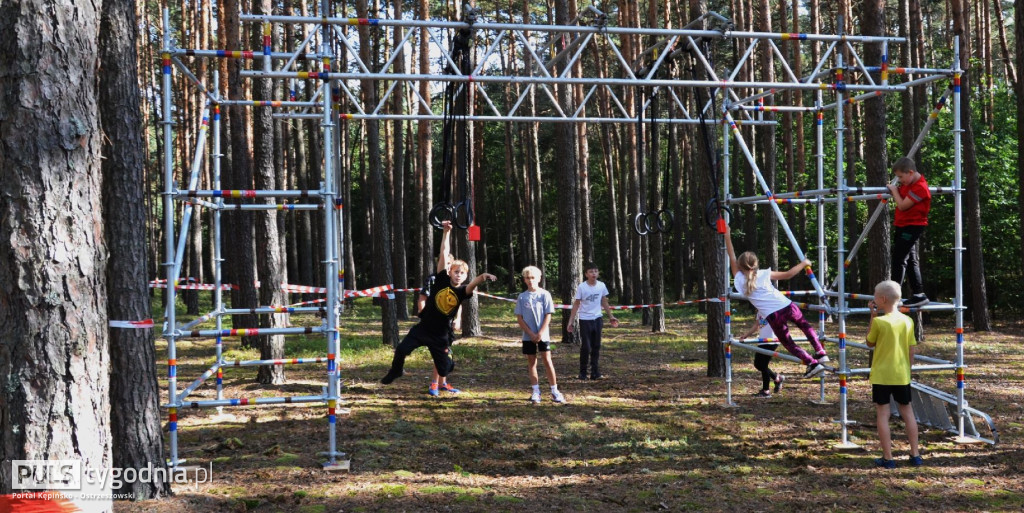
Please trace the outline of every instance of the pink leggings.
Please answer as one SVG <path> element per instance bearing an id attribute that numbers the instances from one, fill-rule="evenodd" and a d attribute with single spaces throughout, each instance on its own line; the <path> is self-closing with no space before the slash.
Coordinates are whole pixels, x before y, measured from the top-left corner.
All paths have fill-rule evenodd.
<path id="1" fill-rule="evenodd" d="M 770 314 L 766 318 L 774 333 L 784 347 L 793 355 L 799 358 L 804 363 L 809 365 L 817 363 L 817 359 L 795 343 L 790 334 L 788 323 L 793 322 L 806 335 L 818 357 L 824 356 L 826 353 L 813 327 L 804 317 L 803 313 L 795 303 L 790 303 L 790 305 Z"/>

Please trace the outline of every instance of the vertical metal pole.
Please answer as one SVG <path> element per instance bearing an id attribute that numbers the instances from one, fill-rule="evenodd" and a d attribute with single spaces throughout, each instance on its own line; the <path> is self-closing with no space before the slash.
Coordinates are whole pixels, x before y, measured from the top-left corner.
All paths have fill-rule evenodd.
<path id="1" fill-rule="evenodd" d="M 164 263 L 167 289 L 167 303 L 163 336 L 168 340 L 168 388 L 169 400 L 168 423 L 170 450 L 170 465 L 173 469 L 178 466 L 176 363 L 176 321 L 175 314 L 176 286 L 174 275 L 175 248 L 174 243 L 174 187 L 172 121 L 172 109 L 170 41 L 169 12 L 164 8 L 163 15 L 162 90 L 163 137 L 164 159 L 163 163 L 165 184 L 163 205 L 164 211 L 165 253 Z"/>
<path id="2" fill-rule="evenodd" d="M 839 201 L 837 201 L 837 258 L 838 294 L 837 303 L 839 371 L 841 440 L 838 448 L 853 448 L 858 447 L 849 441 L 848 418 L 848 398 L 847 383 L 848 365 L 846 359 L 846 339 L 845 318 L 847 313 L 845 283 L 845 210 L 846 204 L 843 200 L 847 191 L 844 167 L 844 133 L 846 129 L 844 125 L 844 65 L 842 52 L 836 52 L 837 67 L 836 76 L 836 156 L 836 178 Z M 842 27 L 843 21 L 840 15 L 837 26 Z"/>
<path id="3" fill-rule="evenodd" d="M 724 251 L 718 252 L 724 260 L 723 272 L 725 305 L 725 335 L 726 343 L 725 347 L 727 395 L 726 406 L 736 406 L 732 396 L 732 384 L 733 380 L 732 365 L 732 351 L 731 342 L 732 338 L 731 325 L 731 301 L 729 297 L 731 273 L 731 267 L 728 256 Z M 722 193 L 723 199 L 731 199 L 730 184 L 730 153 L 728 125 L 722 122 L 723 155 L 721 160 L 722 178 Z M 727 111 L 729 102 L 727 95 L 723 94 L 723 111 Z M 725 222 L 731 222 L 731 218 L 726 217 Z"/>
<path id="4" fill-rule="evenodd" d="M 963 329 L 963 246 L 962 175 L 962 140 L 961 77 L 963 72 L 961 68 L 959 36 L 954 39 L 953 113 L 954 159 L 954 185 L 955 232 L 954 236 L 955 284 L 956 357 L 956 371 L 958 428 L 960 442 L 965 440 L 964 408 L 965 404 L 964 340 Z"/>
<path id="5" fill-rule="evenodd" d="M 337 210 L 337 236 L 335 253 L 338 260 L 338 271 L 337 276 L 339 295 L 338 310 L 339 314 L 344 312 L 345 270 L 343 207 L 344 197 L 342 193 L 342 174 L 341 135 L 335 138 L 335 163 L 333 172 L 335 177 L 335 186 L 337 195 L 334 202 Z M 337 122 L 340 126 L 341 117 L 340 108 L 341 93 L 338 79 L 332 82 L 332 94 L 335 107 Z"/>
<path id="6" fill-rule="evenodd" d="M 216 328 L 218 332 L 216 339 L 216 360 L 217 364 L 216 377 L 216 400 L 223 400 L 223 350 L 222 337 L 220 333 L 223 329 L 223 313 L 224 309 L 222 285 L 223 281 L 222 270 L 223 265 L 222 246 L 222 209 L 225 203 L 222 196 L 215 199 L 217 207 L 213 212 L 214 252 L 214 303 L 213 307 L 216 314 Z M 221 164 L 222 160 L 221 135 L 221 117 L 219 104 L 214 104 L 213 109 L 213 153 L 212 157 L 213 171 L 213 181 L 212 186 L 215 191 L 221 189 Z M 213 89 L 217 91 L 218 98 L 220 98 L 219 83 L 219 70 L 213 70 Z M 217 407 L 218 414 L 223 412 L 223 407 Z"/>
<path id="7" fill-rule="evenodd" d="M 816 94 L 817 110 L 815 114 L 816 124 L 816 159 L 817 189 L 824 190 L 824 156 L 825 158 L 823 120 L 824 116 L 823 105 L 823 95 L 820 89 Z M 825 241 L 825 205 L 819 196 L 816 204 L 817 226 L 817 243 L 819 272 L 822 277 L 827 276 L 827 265 L 828 259 Z M 825 311 L 819 311 L 819 331 L 824 339 L 827 315 Z M 837 272 L 842 272 L 841 266 Z M 825 303 L 819 299 L 820 304 Z"/>
<path id="8" fill-rule="evenodd" d="M 325 247 L 324 247 L 327 295 L 325 320 L 328 351 L 327 372 L 327 398 L 329 433 L 328 461 L 324 467 L 333 467 L 336 463 L 336 412 L 338 399 L 337 372 L 337 313 L 338 293 L 337 258 L 335 254 L 335 239 L 336 233 L 334 208 L 336 195 L 333 170 L 334 164 L 334 125 L 332 117 L 332 101 L 329 81 L 323 81 L 321 88 L 323 110 L 324 158 L 324 169 L 322 197 L 324 208 Z M 329 73 L 331 68 L 330 26 L 326 23 L 321 23 L 321 52 L 323 56 L 323 71 Z M 323 0 L 321 4 L 321 14 L 326 18 L 331 3 L 327 0 Z"/>

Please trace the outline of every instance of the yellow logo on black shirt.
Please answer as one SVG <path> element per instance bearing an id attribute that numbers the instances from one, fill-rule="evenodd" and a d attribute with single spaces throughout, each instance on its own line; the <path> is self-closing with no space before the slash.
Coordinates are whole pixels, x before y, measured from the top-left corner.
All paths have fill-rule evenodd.
<path id="1" fill-rule="evenodd" d="M 435 298 L 435 304 L 438 310 L 444 315 L 449 316 L 459 305 L 459 300 L 452 288 L 448 287 L 436 293 Z"/>

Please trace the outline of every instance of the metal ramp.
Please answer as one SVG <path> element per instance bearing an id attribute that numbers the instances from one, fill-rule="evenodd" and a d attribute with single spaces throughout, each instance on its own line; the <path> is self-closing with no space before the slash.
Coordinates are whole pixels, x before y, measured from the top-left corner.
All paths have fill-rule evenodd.
<path id="1" fill-rule="evenodd" d="M 956 415 L 957 396 L 920 383 L 912 381 L 911 386 L 912 405 L 918 424 L 947 431 L 956 435 L 960 435 L 959 426 Z M 974 440 L 995 445 L 998 441 L 998 432 L 994 423 L 989 415 L 976 409 L 969 407 L 965 398 L 963 407 L 964 429 L 964 436 Z M 991 438 L 982 437 L 975 424 L 975 416 L 984 421 L 991 433 Z M 899 416 L 896 402 L 890 402 L 890 407 L 893 414 Z M 951 414 L 948 404 L 953 406 L 953 413 Z"/>

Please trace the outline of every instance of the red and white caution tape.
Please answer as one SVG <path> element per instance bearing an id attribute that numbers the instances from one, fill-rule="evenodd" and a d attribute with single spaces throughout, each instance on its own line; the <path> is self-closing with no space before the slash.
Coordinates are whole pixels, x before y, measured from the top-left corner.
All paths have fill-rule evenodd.
<path id="1" fill-rule="evenodd" d="M 623 305 L 610 306 L 614 310 L 622 310 L 663 307 L 679 306 L 704 302 L 724 302 L 724 297 L 716 298 L 704 298 L 695 300 L 681 301 L 653 304 Z M 482 296 L 509 302 L 517 302 L 513 299 L 497 296 L 481 292 L 476 293 Z M 556 309 L 571 309 L 573 305 L 561 304 L 554 305 Z"/>
<path id="2" fill-rule="evenodd" d="M 327 293 L 327 289 L 323 287 L 316 287 L 300 285 L 295 285 L 284 283 L 281 284 L 281 289 L 286 292 L 295 293 Z"/>
<path id="3" fill-rule="evenodd" d="M 192 283 L 196 280 L 192 278 L 188 278 L 189 283 L 183 284 L 179 284 L 175 286 L 175 290 L 215 290 L 216 286 L 213 284 Z M 149 282 L 149 288 L 167 288 L 167 280 L 162 279 L 160 280 L 154 280 Z M 238 286 L 231 284 L 221 284 L 221 290 L 237 290 Z M 255 280 L 254 285 L 256 288 L 260 288 L 260 282 Z"/>
<path id="4" fill-rule="evenodd" d="M 349 290 L 344 292 L 344 298 L 357 297 L 384 296 L 386 292 L 393 290 L 393 285 L 389 284 L 356 291 L 357 290 Z M 387 294 L 387 296 L 393 298 L 393 294 Z"/>
<path id="5" fill-rule="evenodd" d="M 155 327 L 153 319 L 145 319 L 147 320 L 135 321 L 127 321 L 113 320 L 109 321 L 109 326 L 113 328 L 138 329 L 146 329 Z"/>

